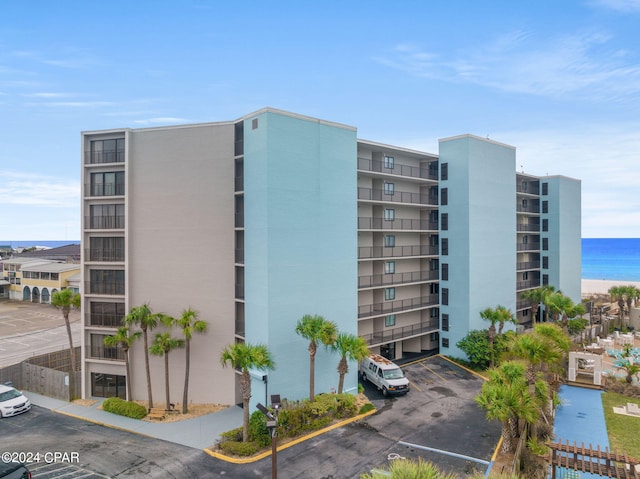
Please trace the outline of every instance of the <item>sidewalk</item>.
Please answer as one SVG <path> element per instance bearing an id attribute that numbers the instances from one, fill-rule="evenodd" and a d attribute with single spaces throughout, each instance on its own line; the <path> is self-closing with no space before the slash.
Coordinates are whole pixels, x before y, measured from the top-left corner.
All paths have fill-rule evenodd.
<path id="1" fill-rule="evenodd" d="M 213 445 L 219 438 L 221 433 L 242 426 L 242 408 L 233 406 L 218 412 L 183 421 L 167 422 L 151 422 L 124 417 L 98 409 L 102 401 L 90 406 L 85 406 L 71 403 L 30 392 L 24 391 L 32 404 L 41 407 L 63 414 L 106 426 L 112 427 L 147 436 L 199 449 L 204 449 Z"/>

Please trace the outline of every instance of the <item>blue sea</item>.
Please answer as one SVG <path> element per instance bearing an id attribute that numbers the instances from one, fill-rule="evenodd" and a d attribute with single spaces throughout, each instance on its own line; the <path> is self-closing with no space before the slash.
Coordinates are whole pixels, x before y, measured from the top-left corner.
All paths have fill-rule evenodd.
<path id="1" fill-rule="evenodd" d="M 640 238 L 582 238 L 582 278 L 586 279 L 631 281 L 640 281 Z"/>
<path id="2" fill-rule="evenodd" d="M 14 249 L 22 247 L 27 248 L 35 246 L 43 246 L 47 247 L 52 248 L 74 244 L 80 244 L 80 240 L 62 240 L 58 241 L 0 241 L 0 246 L 9 246 Z"/>

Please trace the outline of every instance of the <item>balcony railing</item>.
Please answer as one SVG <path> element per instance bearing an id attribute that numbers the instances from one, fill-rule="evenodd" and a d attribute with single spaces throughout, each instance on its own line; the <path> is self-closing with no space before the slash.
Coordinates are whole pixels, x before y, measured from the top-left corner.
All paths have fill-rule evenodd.
<path id="1" fill-rule="evenodd" d="M 242 176 L 236 176 L 235 179 L 235 192 L 239 192 L 244 190 L 244 177 Z"/>
<path id="2" fill-rule="evenodd" d="M 439 303 L 439 298 L 437 294 L 434 294 L 426 296 L 413 298 L 403 300 L 389 301 L 360 306 L 358 309 L 358 318 L 362 318 L 367 317 L 386 314 L 414 309 L 418 309 L 438 305 Z"/>
<path id="3" fill-rule="evenodd" d="M 383 218 L 359 217 L 358 220 L 358 229 L 401 230 L 438 231 L 438 225 L 437 221 L 424 220 L 418 219 L 402 219 L 386 220 Z"/>
<path id="4" fill-rule="evenodd" d="M 526 309 L 532 307 L 532 303 L 533 304 L 530 300 L 522 300 L 516 302 L 516 309 L 519 310 Z"/>
<path id="5" fill-rule="evenodd" d="M 526 281 L 517 282 L 517 290 L 521 290 L 533 288 L 541 286 L 540 285 L 540 278 Z"/>
<path id="6" fill-rule="evenodd" d="M 121 361 L 125 361 L 124 352 L 121 347 L 113 347 L 93 346 L 87 349 L 87 358 L 106 360 Z"/>
<path id="7" fill-rule="evenodd" d="M 120 295 L 125 295 L 125 286 L 124 282 L 92 282 L 88 281 L 90 282 L 86 282 L 86 291 L 89 291 L 90 294 L 97 294 Z"/>
<path id="8" fill-rule="evenodd" d="M 521 270 L 538 269 L 540 268 L 540 262 L 538 261 L 531 261 L 529 262 L 518 262 L 517 265 L 517 270 Z"/>
<path id="9" fill-rule="evenodd" d="M 439 270 L 434 270 L 432 271 L 419 271 L 399 273 L 389 274 L 381 274 L 366 276 L 360 276 L 358 279 L 358 288 L 365 288 L 390 285 L 395 284 L 401 284 L 419 282 L 430 281 L 439 279 Z"/>
<path id="10" fill-rule="evenodd" d="M 358 247 L 358 259 L 379 258 L 404 257 L 421 256 L 435 256 L 439 254 L 439 245 L 409 245 L 405 246 L 388 247 L 376 246 Z"/>
<path id="11" fill-rule="evenodd" d="M 106 262 L 113 261 L 124 261 L 125 254 L 124 253 L 124 249 L 119 248 L 115 249 L 92 248 L 90 249 L 85 249 L 85 257 L 90 259 L 88 260 L 91 261 Z"/>
<path id="12" fill-rule="evenodd" d="M 124 229 L 125 225 L 125 215 L 116 215 L 114 216 L 107 216 L 85 217 L 85 224 L 90 229 Z"/>
<path id="13" fill-rule="evenodd" d="M 403 191 L 395 191 L 391 192 L 385 190 L 360 187 L 358 189 L 358 199 L 363 200 L 380 201 L 396 203 L 418 204 L 423 205 L 438 205 L 438 199 L 427 194 L 423 194 Z"/>
<path id="14" fill-rule="evenodd" d="M 437 319 L 429 321 L 411 325 L 363 335 L 361 337 L 366 341 L 369 346 L 401 340 L 410 337 L 427 334 L 438 331 L 439 327 Z"/>
<path id="15" fill-rule="evenodd" d="M 123 315 L 117 315 L 110 313 L 88 313 L 87 316 L 87 324 L 90 326 L 117 328 L 123 325 L 122 321 L 123 319 Z"/>
<path id="16" fill-rule="evenodd" d="M 244 214 L 242 213 L 236 213 L 235 216 L 235 227 L 239 228 L 243 228 L 244 226 Z"/>
<path id="17" fill-rule="evenodd" d="M 85 190 L 89 196 L 124 196 L 124 183 L 95 183 L 93 184 L 85 184 Z"/>
<path id="18" fill-rule="evenodd" d="M 244 264 L 244 249 L 242 248 L 236 248 L 235 251 L 235 263 L 242 264 Z"/>
<path id="19" fill-rule="evenodd" d="M 411 166 L 395 163 L 392 168 L 387 167 L 383 161 L 358 158 L 358 170 L 382 173 L 387 174 L 415 178 L 437 180 L 438 178 L 437 171 L 434 171 L 428 168 Z"/>
<path id="20" fill-rule="evenodd" d="M 243 337 L 245 336 L 245 323 L 244 319 L 235 319 L 235 335 Z"/>
<path id="21" fill-rule="evenodd" d="M 539 242 L 536 242 L 532 243 L 521 243 L 517 244 L 517 251 L 527 251 L 531 250 L 535 251 L 540 250 L 540 244 Z"/>
<path id="22" fill-rule="evenodd" d="M 527 206 L 517 205 L 517 212 L 532 213 L 540 213 L 540 210 L 539 205 L 531 205 Z"/>
<path id="23" fill-rule="evenodd" d="M 538 224 L 517 224 L 517 231 L 520 232 L 539 232 L 540 230 L 540 225 Z"/>
<path id="24" fill-rule="evenodd" d="M 105 151 L 85 151 L 85 164 L 95 164 L 112 163 L 125 162 L 125 150 L 107 150 Z"/>

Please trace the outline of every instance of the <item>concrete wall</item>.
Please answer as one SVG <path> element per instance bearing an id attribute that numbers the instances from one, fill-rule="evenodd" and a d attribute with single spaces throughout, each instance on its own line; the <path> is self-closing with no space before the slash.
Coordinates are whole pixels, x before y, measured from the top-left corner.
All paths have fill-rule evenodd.
<path id="1" fill-rule="evenodd" d="M 269 373 L 269 394 L 279 394 L 290 399 L 301 399 L 309 396 L 309 362 L 308 341 L 295 334 L 296 322 L 306 314 L 317 314 L 337 323 L 341 332 L 357 334 L 357 226 L 356 133 L 354 129 L 306 118 L 270 111 L 264 111 L 246 119 L 244 127 L 245 145 L 244 155 L 245 191 L 245 293 L 246 341 L 253 343 L 266 343 L 274 355 L 276 369 Z M 327 392 L 338 385 L 337 365 L 339 358 L 320 347 L 316 359 L 316 392 Z M 253 384 L 252 406 L 265 397 L 262 373 L 256 372 Z M 345 383 L 345 391 L 355 391 L 357 386 L 357 368 L 354 362 Z"/>

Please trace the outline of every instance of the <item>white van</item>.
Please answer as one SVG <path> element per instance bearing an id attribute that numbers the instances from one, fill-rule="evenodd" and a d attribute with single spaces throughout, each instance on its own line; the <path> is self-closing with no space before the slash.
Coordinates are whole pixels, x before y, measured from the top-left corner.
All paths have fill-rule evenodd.
<path id="1" fill-rule="evenodd" d="M 372 354 L 362 360 L 360 367 L 360 374 L 363 382 L 369 381 L 377 387 L 385 396 L 393 394 L 406 394 L 409 390 L 409 381 L 404 375 L 402 370 L 393 362 L 377 354 Z"/>

